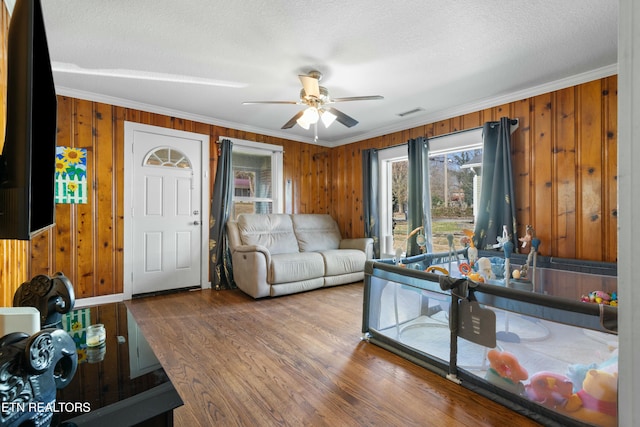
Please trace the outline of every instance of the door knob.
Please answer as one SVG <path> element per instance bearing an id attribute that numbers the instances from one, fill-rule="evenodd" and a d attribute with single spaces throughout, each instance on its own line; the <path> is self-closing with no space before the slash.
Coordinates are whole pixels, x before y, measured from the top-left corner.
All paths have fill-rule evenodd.
<path id="1" fill-rule="evenodd" d="M 200 225 L 200 221 L 197 221 L 197 220 L 193 222 L 193 225 Z"/>

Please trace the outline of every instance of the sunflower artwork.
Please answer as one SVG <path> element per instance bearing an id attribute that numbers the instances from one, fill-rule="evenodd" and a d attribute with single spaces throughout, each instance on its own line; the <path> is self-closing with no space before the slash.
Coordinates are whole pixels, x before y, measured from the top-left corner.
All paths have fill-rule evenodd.
<path id="1" fill-rule="evenodd" d="M 56 147 L 55 188 L 55 199 L 56 203 L 87 203 L 87 168 L 86 164 L 87 150 L 82 148 L 62 147 Z"/>
<path id="2" fill-rule="evenodd" d="M 88 308 L 76 309 L 62 315 L 62 329 L 66 331 L 72 338 L 76 346 L 76 351 L 78 355 L 78 364 L 87 362 L 86 328 L 91 324 L 91 310 Z"/>

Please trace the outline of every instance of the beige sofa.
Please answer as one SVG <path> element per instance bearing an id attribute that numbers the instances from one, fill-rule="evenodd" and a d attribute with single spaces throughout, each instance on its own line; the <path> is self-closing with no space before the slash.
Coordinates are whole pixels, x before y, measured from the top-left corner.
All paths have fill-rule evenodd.
<path id="1" fill-rule="evenodd" d="M 363 279 L 365 260 L 373 258 L 373 240 L 369 238 L 342 239 L 337 223 L 330 215 L 320 214 L 240 214 L 236 221 L 227 222 L 227 231 L 232 260 L 234 280 L 240 289 L 254 298 L 285 295 L 318 288 L 355 282 Z"/>

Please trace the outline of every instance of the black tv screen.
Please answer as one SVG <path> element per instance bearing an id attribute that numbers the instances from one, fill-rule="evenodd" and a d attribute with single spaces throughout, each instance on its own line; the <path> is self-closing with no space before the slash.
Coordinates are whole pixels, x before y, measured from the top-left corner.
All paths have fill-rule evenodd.
<path id="1" fill-rule="evenodd" d="M 10 239 L 29 240 L 34 233 L 54 224 L 55 214 L 54 191 L 56 134 L 57 130 L 57 102 L 40 0 L 17 0 L 10 20 L 7 44 L 7 103 L 6 130 L 0 165 L 0 239 Z"/>

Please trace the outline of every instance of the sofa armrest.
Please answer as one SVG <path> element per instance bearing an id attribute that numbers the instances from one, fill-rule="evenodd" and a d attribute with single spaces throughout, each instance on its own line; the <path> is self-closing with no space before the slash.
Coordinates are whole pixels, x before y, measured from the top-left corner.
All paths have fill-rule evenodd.
<path id="1" fill-rule="evenodd" d="M 262 254 L 265 258 L 265 261 L 267 265 L 271 263 L 271 256 L 269 251 L 266 247 L 259 245 L 239 245 L 234 248 L 232 252 L 243 253 L 257 252 Z"/>
<path id="2" fill-rule="evenodd" d="M 271 262 L 271 257 L 270 253 L 265 247 L 258 245 L 237 245 L 231 252 L 234 281 L 241 290 L 254 298 L 260 298 L 270 296 L 271 292 L 271 285 L 267 282 L 268 268 Z"/>
<path id="3" fill-rule="evenodd" d="M 339 248 L 342 249 L 357 249 L 365 252 L 367 260 L 373 258 L 373 238 L 347 238 L 341 240 Z"/>

